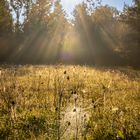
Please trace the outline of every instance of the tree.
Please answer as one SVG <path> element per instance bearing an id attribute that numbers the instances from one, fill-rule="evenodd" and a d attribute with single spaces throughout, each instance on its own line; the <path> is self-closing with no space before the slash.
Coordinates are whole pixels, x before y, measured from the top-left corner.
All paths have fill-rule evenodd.
<path id="1" fill-rule="evenodd" d="M 124 21 L 128 24 L 132 26 L 131 27 L 135 30 L 140 33 L 140 23 L 139 25 L 140 21 L 140 1 L 138 0 L 134 0 L 134 4 L 131 6 L 125 6 L 122 16 L 123 20 Z"/>
<path id="2" fill-rule="evenodd" d="M 24 26 L 24 32 L 27 33 L 38 30 L 42 30 L 43 31 L 45 27 L 47 29 L 49 22 L 50 15 L 51 9 L 52 4 L 51 3 L 49 0 L 45 1 L 47 0 L 38 0 L 37 2 L 33 4 L 31 9 L 28 14 L 27 18 L 25 19 Z"/>
<path id="3" fill-rule="evenodd" d="M 21 33 L 22 28 L 22 24 L 20 20 L 22 19 L 26 20 L 24 19 L 27 18 L 30 11 L 33 3 L 35 3 L 35 1 L 33 0 L 9 0 L 10 6 L 12 9 L 12 11 L 15 15 L 15 32 L 17 32 L 17 36 L 20 31 Z"/>
<path id="4" fill-rule="evenodd" d="M 10 35 L 8 34 L 12 32 L 13 23 L 12 16 L 9 9 L 8 2 L 5 0 L 0 0 L 0 36 L 7 35 L 5 36 Z"/>
<path id="5" fill-rule="evenodd" d="M 63 43 L 63 39 L 65 32 L 65 26 L 67 21 L 65 17 L 65 14 L 60 3 L 60 1 L 55 1 L 57 2 L 53 3 L 49 0 L 38 0 L 37 2 L 32 4 L 32 7 L 28 14 L 28 15 L 24 22 L 24 26 L 23 30 L 24 40 L 20 49 L 20 52 L 17 52 L 18 57 L 20 61 L 24 61 L 32 63 L 45 63 L 49 61 L 50 63 L 54 63 L 56 61 L 60 58 L 60 53 L 62 49 Z M 34 56 L 36 57 L 31 57 Z"/>
<path id="6" fill-rule="evenodd" d="M 57 60 L 61 61 L 62 50 L 63 48 L 64 38 L 66 34 L 66 28 L 68 25 L 67 19 L 66 18 L 65 13 L 59 0 L 55 2 L 54 5 L 54 10 L 52 14 L 51 15 L 52 22 L 51 23 L 51 31 L 53 38 L 51 38 L 52 41 L 50 45 L 52 46 L 52 51 L 56 53 L 53 53 L 54 57 L 54 61 L 59 61 Z M 54 43 L 53 41 L 55 41 L 55 45 Z"/>
<path id="7" fill-rule="evenodd" d="M 140 1 L 138 0 L 134 0 L 134 2 L 132 6 L 125 6 L 123 13 L 121 15 L 121 21 L 122 21 L 129 26 L 129 27 L 131 31 L 131 32 L 128 33 L 125 37 L 127 41 L 125 41 L 125 47 L 124 45 L 126 52 L 127 50 L 127 56 L 129 64 L 129 65 L 131 64 L 135 66 L 140 66 L 139 60 L 140 52 Z"/>
<path id="8" fill-rule="evenodd" d="M 88 55 L 89 56 L 90 56 L 91 61 L 97 65 L 114 65 L 116 62 L 116 64 L 121 63 L 121 60 L 114 48 L 118 45 L 119 45 L 117 41 L 115 28 L 117 27 L 117 17 L 118 13 L 117 10 L 111 7 L 107 6 L 99 6 L 95 9 L 93 9 L 89 14 L 87 7 L 87 6 L 84 2 L 83 4 L 76 7 L 75 14 L 75 26 L 76 30 L 78 30 L 83 45 L 87 47 L 84 47 Z"/>
<path id="9" fill-rule="evenodd" d="M 0 0 L 0 61 L 5 61 L 9 54 L 9 50 L 11 50 L 11 40 L 12 36 L 11 38 L 13 27 L 13 23 L 12 16 L 9 9 L 8 2 L 5 0 Z"/>
<path id="10" fill-rule="evenodd" d="M 18 61 L 21 61 L 27 63 L 31 63 L 39 61 L 40 57 L 39 59 L 40 52 L 42 52 L 44 47 L 43 42 L 44 44 L 44 39 L 46 43 L 47 41 L 47 34 L 49 29 L 48 29 L 50 17 L 51 7 L 51 2 L 48 0 L 39 0 L 34 3 L 33 2 L 31 8 L 27 7 L 30 9 L 26 9 L 26 16 L 23 25 L 23 38 L 21 44 L 22 44 L 19 49 L 21 51 L 17 51 L 16 54 L 18 58 Z M 34 56 L 36 57 L 31 57 Z M 27 2 L 26 4 L 28 4 Z"/>
<path id="11" fill-rule="evenodd" d="M 85 59 L 80 61 L 84 61 L 80 63 L 86 63 L 90 64 L 95 62 L 94 61 L 92 57 L 94 54 L 92 53 L 94 53 L 92 45 L 93 45 L 92 40 L 91 34 L 89 33 L 91 33 L 91 29 L 92 23 L 91 18 L 88 14 L 87 8 L 87 4 L 83 2 L 82 4 L 77 5 L 74 11 L 74 23 L 73 21 L 75 30 L 77 32 L 80 42 L 79 41 L 79 46 L 81 46 L 79 51 L 81 56 L 83 56 L 81 57 Z"/>
<path id="12" fill-rule="evenodd" d="M 13 12 L 14 10 L 14 13 L 16 16 L 15 22 L 16 20 L 15 25 L 15 32 L 19 33 L 21 24 L 20 23 L 20 19 L 22 12 L 23 4 L 22 0 L 10 0 L 10 5 L 12 9 Z"/>

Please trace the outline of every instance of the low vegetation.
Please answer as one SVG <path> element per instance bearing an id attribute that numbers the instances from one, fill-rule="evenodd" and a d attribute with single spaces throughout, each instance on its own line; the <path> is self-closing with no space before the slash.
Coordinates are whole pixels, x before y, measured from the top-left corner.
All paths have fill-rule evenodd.
<path id="1" fill-rule="evenodd" d="M 135 140 L 140 139 L 140 104 L 139 106 L 140 98 L 140 73 L 138 70 L 134 70 L 130 68 L 119 68 L 115 69 L 98 68 L 83 66 L 65 66 L 61 65 L 55 66 L 34 66 L 30 65 L 28 66 L 0 66 L 0 139 L 3 140 L 55 140 L 95 140 Z"/>

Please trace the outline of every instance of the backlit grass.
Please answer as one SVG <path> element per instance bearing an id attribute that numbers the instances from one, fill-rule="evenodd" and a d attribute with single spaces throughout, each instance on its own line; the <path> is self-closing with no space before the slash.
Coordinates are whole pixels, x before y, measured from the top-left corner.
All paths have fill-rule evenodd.
<path id="1" fill-rule="evenodd" d="M 0 69 L 0 140 L 25 140 L 29 139 L 34 140 L 74 140 L 127 140 L 140 139 L 140 71 L 127 68 L 110 69 L 104 68 L 98 68 L 82 66 L 66 66 L 62 65 L 52 66 L 34 66 L 31 65 L 27 66 L 1 66 Z"/>

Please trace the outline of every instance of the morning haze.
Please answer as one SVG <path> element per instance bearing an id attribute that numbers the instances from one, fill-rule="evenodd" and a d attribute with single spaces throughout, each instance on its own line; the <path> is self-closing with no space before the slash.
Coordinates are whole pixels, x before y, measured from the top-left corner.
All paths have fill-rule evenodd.
<path id="1" fill-rule="evenodd" d="M 136 140 L 140 139 L 140 104 L 140 47 L 140 0 L 134 0 L 103 0 L 72 0 L 0 0 L 0 140 Z"/>

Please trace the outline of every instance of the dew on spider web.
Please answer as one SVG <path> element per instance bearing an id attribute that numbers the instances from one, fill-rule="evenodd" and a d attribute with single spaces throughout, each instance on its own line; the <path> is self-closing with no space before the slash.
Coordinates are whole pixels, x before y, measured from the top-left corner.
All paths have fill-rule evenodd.
<path id="1" fill-rule="evenodd" d="M 79 136 L 81 132 L 81 128 L 82 130 L 84 125 L 85 125 L 85 121 L 88 121 L 89 117 L 89 114 L 86 112 L 85 112 L 84 108 L 80 107 L 76 107 L 74 105 L 68 106 L 63 114 L 64 114 L 62 119 L 61 121 L 61 125 L 64 126 L 68 121 L 70 125 L 68 127 L 66 131 L 63 136 L 63 138 L 67 138 L 69 135 L 69 139 L 71 136 L 71 138 L 75 137 L 76 133 L 78 133 L 77 135 Z"/>

